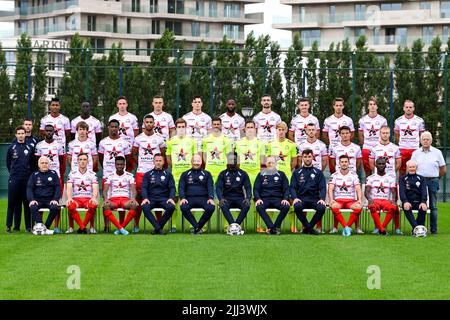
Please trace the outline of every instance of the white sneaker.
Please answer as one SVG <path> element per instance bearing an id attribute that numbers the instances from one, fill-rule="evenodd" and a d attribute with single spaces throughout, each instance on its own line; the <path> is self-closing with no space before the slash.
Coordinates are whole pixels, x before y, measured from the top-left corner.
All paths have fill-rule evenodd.
<path id="1" fill-rule="evenodd" d="M 92 234 L 97 234 L 97 232 L 95 228 L 91 227 L 89 230 L 89 233 Z"/>
<path id="2" fill-rule="evenodd" d="M 358 228 L 354 231 L 358 234 L 364 234 L 364 231 L 362 229 Z"/>
<path id="3" fill-rule="evenodd" d="M 74 229 L 72 227 L 68 227 L 70 228 L 64 233 L 69 234 L 70 234 L 74 232 Z"/>
<path id="4" fill-rule="evenodd" d="M 316 231 L 321 234 L 322 234 L 326 233 L 320 228 L 316 228 Z"/>
<path id="5" fill-rule="evenodd" d="M 340 231 L 336 228 L 334 228 L 328 233 L 333 234 L 335 234 L 339 232 Z"/>

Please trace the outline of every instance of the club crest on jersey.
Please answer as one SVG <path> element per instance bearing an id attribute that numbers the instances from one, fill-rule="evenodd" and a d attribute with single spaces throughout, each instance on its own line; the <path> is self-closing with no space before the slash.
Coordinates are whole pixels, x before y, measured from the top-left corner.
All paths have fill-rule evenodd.
<path id="1" fill-rule="evenodd" d="M 315 178 L 315 174 L 313 173 L 309 176 L 313 179 Z"/>
<path id="2" fill-rule="evenodd" d="M 199 177 L 200 180 L 203 180 L 204 178 L 203 174 L 202 176 L 201 174 Z"/>
<path id="3" fill-rule="evenodd" d="M 236 181 L 240 181 L 240 177 L 236 177 Z"/>
<path id="4" fill-rule="evenodd" d="M 161 176 L 161 180 L 163 181 L 167 178 L 165 176 Z"/>
<path id="5" fill-rule="evenodd" d="M 421 184 L 418 180 L 416 183 L 417 188 L 418 187 L 420 187 L 420 183 Z"/>
<path id="6" fill-rule="evenodd" d="M 279 180 L 279 177 L 274 177 L 274 180 L 277 181 Z"/>
<path id="7" fill-rule="evenodd" d="M 29 151 L 25 149 L 24 152 L 25 155 L 28 155 Z"/>
<path id="8" fill-rule="evenodd" d="M 48 177 L 48 181 L 52 181 L 53 180 L 52 177 Z"/>

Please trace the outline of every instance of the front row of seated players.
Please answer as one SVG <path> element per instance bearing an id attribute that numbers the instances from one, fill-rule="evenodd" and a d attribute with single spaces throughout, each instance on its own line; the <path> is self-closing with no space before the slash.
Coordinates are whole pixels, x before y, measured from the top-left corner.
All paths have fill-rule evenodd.
<path id="1" fill-rule="evenodd" d="M 312 151 L 308 149 L 302 152 L 302 167 L 294 170 L 290 184 L 285 174 L 277 169 L 275 157 L 266 157 L 266 169 L 257 175 L 253 191 L 257 211 L 267 225 L 269 234 L 280 234 L 280 227 L 290 208 L 289 200 L 293 199 L 293 204 L 296 215 L 303 225 L 303 233 L 316 235 L 320 233 L 313 228 L 324 216 L 325 209 L 326 183 L 322 171 L 312 165 L 313 156 Z M 215 210 L 213 181 L 211 175 L 208 171 L 201 169 L 202 159 L 200 155 L 193 155 L 192 160 L 192 167 L 181 175 L 179 185 L 181 211 L 186 219 L 192 224 L 194 234 L 202 234 L 202 227 L 208 222 Z M 164 169 L 164 157 L 160 154 L 155 154 L 155 168 L 144 174 L 142 186 L 142 207 L 145 216 L 154 227 L 153 234 L 164 234 L 163 229 L 175 210 L 175 183 L 172 174 Z M 119 155 L 115 160 L 115 172 L 107 177 L 103 194 L 105 200 L 103 206 L 104 214 L 117 228 L 115 234 L 129 235 L 125 228 L 135 216 L 138 207 L 136 185 L 133 175 L 125 171 L 126 159 Z M 343 154 L 339 159 L 339 170 L 333 174 L 329 183 L 328 193 L 333 214 L 344 228 L 343 235 L 350 236 L 352 231 L 349 226 L 358 218 L 362 208 L 362 192 L 358 177 L 349 170 L 349 157 Z M 252 194 L 250 180 L 246 172 L 238 168 L 235 154 L 229 153 L 227 169 L 220 173 L 216 185 L 216 192 L 220 207 L 229 224 L 234 223 L 241 224 L 249 211 Z M 88 155 L 81 152 L 78 156 L 78 169 L 70 173 L 67 185 L 69 215 L 75 220 L 80 227 L 77 233 L 87 233 L 86 226 L 97 209 L 99 187 L 95 173 L 88 169 Z M 378 172 L 367 178 L 365 193 L 368 203 L 368 207 L 380 234 L 386 234 L 386 227 L 396 212 L 396 183 L 394 177 L 386 173 L 386 159 L 378 158 L 375 163 Z M 58 211 L 58 201 L 61 191 L 56 172 L 49 169 L 49 159 L 42 156 L 39 160 L 39 170 L 32 175 L 28 184 L 27 194 L 30 201 L 30 209 L 36 222 L 43 222 L 38 209 L 49 208 L 50 213 L 45 225 L 49 229 Z M 413 160 L 407 163 L 408 174 L 400 179 L 400 196 L 406 216 L 412 227 L 425 224 L 427 194 L 423 177 L 416 174 L 417 165 Z M 119 209 L 129 210 L 123 223 L 119 223 L 111 211 Z M 267 208 L 277 208 L 280 212 L 274 223 L 266 212 Z M 165 213 L 158 222 L 150 211 L 155 208 L 162 208 Z M 204 212 L 198 222 L 190 211 L 194 208 L 202 208 Z M 339 209 L 353 209 L 347 223 L 343 217 Z M 304 209 L 315 209 L 314 217 L 309 221 L 304 213 Z M 235 221 L 231 215 L 230 208 L 240 208 L 241 212 Z M 83 222 L 78 212 L 81 207 L 87 214 Z M 416 221 L 412 214 L 412 210 L 419 210 L 419 215 Z M 382 224 L 379 217 L 382 212 L 387 214 Z"/>

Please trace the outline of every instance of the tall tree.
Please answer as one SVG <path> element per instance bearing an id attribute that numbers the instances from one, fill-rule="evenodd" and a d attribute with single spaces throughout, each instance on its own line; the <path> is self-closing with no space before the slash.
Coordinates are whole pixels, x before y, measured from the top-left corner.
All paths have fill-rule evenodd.
<path id="1" fill-rule="evenodd" d="M 29 69 L 31 74 L 32 56 L 32 45 L 30 37 L 23 32 L 17 42 L 17 54 L 14 84 L 14 95 L 13 118 L 12 123 L 14 127 L 22 123 L 23 119 L 27 117 L 28 87 L 29 89 L 28 76 Z"/>
<path id="2" fill-rule="evenodd" d="M 394 103 L 394 118 L 396 118 L 402 114 L 404 100 L 409 99 L 413 96 L 412 76 L 411 68 L 412 62 L 411 53 L 408 47 L 403 48 L 399 46 L 397 53 L 395 57 L 395 68 L 394 66 L 395 81 L 396 97 Z"/>
<path id="3" fill-rule="evenodd" d="M 37 120 L 42 118 L 46 113 L 46 101 L 45 103 L 47 84 L 47 75 L 46 77 L 47 69 L 47 51 L 41 48 L 37 54 L 36 62 L 34 66 L 34 78 L 33 76 L 34 93 L 32 102 L 31 106 L 32 112 L 32 117 Z M 34 134 L 37 134 L 39 129 L 36 124 L 34 127 Z"/>
<path id="4" fill-rule="evenodd" d="M 8 73 L 8 68 L 6 59 L 5 54 L 0 43 L 0 101 L 0 142 L 10 142 L 13 131 L 9 121 L 12 121 L 11 112 L 11 108 L 12 104 L 10 99 L 11 87 L 9 78 Z"/>

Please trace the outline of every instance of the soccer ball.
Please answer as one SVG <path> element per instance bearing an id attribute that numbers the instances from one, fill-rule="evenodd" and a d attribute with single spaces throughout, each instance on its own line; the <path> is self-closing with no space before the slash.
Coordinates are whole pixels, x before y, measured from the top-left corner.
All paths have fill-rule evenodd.
<path id="1" fill-rule="evenodd" d="M 47 230 L 46 226 L 42 223 L 37 223 L 33 228 L 32 234 L 33 233 L 35 235 L 45 235 L 47 231 Z"/>
<path id="2" fill-rule="evenodd" d="M 240 225 L 236 223 L 231 223 L 227 228 L 227 234 L 230 235 L 243 235 L 244 233 L 244 231 L 242 230 Z"/>
<path id="3" fill-rule="evenodd" d="M 413 236 L 416 237 L 426 237 L 427 235 L 427 229 L 426 227 L 422 225 L 419 225 L 415 227 L 413 231 Z"/>

